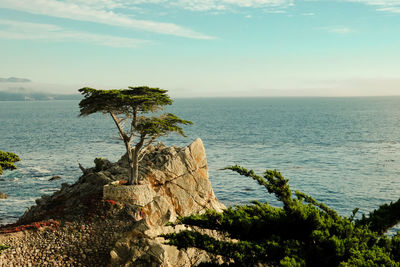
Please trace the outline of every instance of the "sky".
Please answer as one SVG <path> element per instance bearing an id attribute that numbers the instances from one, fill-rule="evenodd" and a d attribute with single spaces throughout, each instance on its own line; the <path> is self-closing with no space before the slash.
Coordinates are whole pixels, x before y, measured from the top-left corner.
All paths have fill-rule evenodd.
<path id="1" fill-rule="evenodd" d="M 167 89 L 172 97 L 246 97 L 269 96 L 355 96 L 400 95 L 400 0 L 172 0 L 0 0 L 0 91 L 29 90 L 57 93 L 76 93 L 79 88 L 88 86 L 100 89 L 122 88 L 145 85 Z"/>

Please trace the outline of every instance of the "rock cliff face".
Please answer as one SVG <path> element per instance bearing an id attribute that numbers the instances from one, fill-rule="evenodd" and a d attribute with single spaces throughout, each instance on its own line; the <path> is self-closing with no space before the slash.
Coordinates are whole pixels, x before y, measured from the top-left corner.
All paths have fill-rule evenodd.
<path id="1" fill-rule="evenodd" d="M 145 164 L 142 170 L 141 184 L 132 186 L 116 185 L 108 185 L 104 186 L 103 199 L 109 199 L 118 201 L 122 203 L 133 205 L 138 208 L 137 219 L 145 219 L 149 226 L 161 225 L 169 221 L 175 220 L 176 216 L 185 216 L 195 213 L 200 213 L 207 209 L 214 209 L 221 212 L 224 207 L 217 199 L 214 194 L 208 175 L 208 169 L 205 151 L 201 139 L 196 139 L 190 146 L 183 148 L 173 147 L 158 149 L 154 149 L 145 159 Z"/>
<path id="2" fill-rule="evenodd" d="M 117 211 L 107 212 L 107 220 L 129 220 L 132 226 L 130 231 L 124 235 L 125 237 L 117 241 L 110 253 L 110 261 L 112 266 L 191 266 L 209 258 L 205 253 L 194 249 L 180 251 L 175 248 L 163 244 L 163 239 L 157 235 L 178 230 L 164 224 L 175 220 L 177 216 L 184 216 L 195 213 L 200 213 L 208 209 L 220 211 L 225 208 L 214 195 L 208 175 L 208 167 L 204 147 L 201 139 L 197 139 L 187 147 L 166 147 L 161 144 L 149 148 L 147 154 L 140 164 L 140 185 L 122 186 L 119 181 L 126 180 L 128 173 L 128 164 L 125 155 L 116 163 L 111 163 L 105 159 L 95 159 L 96 167 L 87 170 L 83 169 L 84 174 L 74 185 L 63 184 L 62 188 L 52 196 L 44 196 L 36 201 L 37 205 L 31 208 L 21 217 L 19 222 L 23 223 L 47 219 L 73 220 L 77 218 L 81 219 L 93 212 L 96 206 L 92 203 L 118 203 Z"/>

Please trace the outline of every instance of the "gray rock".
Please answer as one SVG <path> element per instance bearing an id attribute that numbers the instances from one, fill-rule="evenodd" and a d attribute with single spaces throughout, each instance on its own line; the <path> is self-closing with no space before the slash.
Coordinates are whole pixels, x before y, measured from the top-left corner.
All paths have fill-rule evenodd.
<path id="1" fill-rule="evenodd" d="M 97 187 L 101 187 L 111 182 L 112 180 L 110 175 L 108 175 L 102 171 L 100 171 L 96 173 L 89 173 L 89 174 L 85 176 L 84 183 L 89 183 Z"/>
<path id="2" fill-rule="evenodd" d="M 201 250 L 193 248 L 183 250 L 179 250 L 175 247 L 164 244 L 164 239 L 158 236 L 162 233 L 170 233 L 188 229 L 184 226 L 180 225 L 174 228 L 169 226 L 167 227 L 146 227 L 147 223 L 143 221 L 138 223 L 132 231 L 127 234 L 121 239 L 116 242 L 114 249 L 110 252 L 111 260 L 110 262 L 111 266 L 142 266 L 185 267 L 195 266 L 202 262 L 206 262 L 210 260 L 210 258 L 207 253 Z"/>
<path id="3" fill-rule="evenodd" d="M 96 158 L 94 161 L 95 165 L 95 169 L 96 171 L 100 171 L 105 170 L 111 167 L 112 166 L 111 162 L 107 159 L 103 158 Z"/>

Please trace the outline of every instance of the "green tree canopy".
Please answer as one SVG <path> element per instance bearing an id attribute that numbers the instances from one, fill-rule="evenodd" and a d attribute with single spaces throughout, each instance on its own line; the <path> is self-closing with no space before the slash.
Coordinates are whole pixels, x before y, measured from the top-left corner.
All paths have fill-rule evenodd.
<path id="1" fill-rule="evenodd" d="M 140 113 L 144 113 L 153 112 L 160 109 L 166 105 L 171 105 L 172 101 L 167 94 L 167 90 L 156 88 L 152 88 L 145 86 L 139 87 L 129 87 L 129 89 L 122 89 L 100 90 L 87 87 L 78 90 L 84 95 L 84 99 L 80 103 L 80 115 L 83 116 L 99 112 L 106 113 L 112 112 L 115 115 L 124 114 L 122 115 L 134 116 Z"/>
<path id="2" fill-rule="evenodd" d="M 14 163 L 20 161 L 20 157 L 15 154 L 11 152 L 4 152 L 0 150 L 0 175 L 4 174 L 3 173 L 3 168 L 4 170 L 8 169 L 12 170 L 17 169 L 17 167 Z"/>
<path id="3" fill-rule="evenodd" d="M 146 149 L 155 139 L 173 132 L 177 133 L 184 136 L 184 131 L 180 125 L 192 124 L 192 122 L 181 119 L 175 115 L 170 113 L 160 115 L 156 112 L 162 110 L 164 106 L 172 104 L 172 100 L 167 94 L 167 90 L 156 88 L 152 88 L 145 86 L 139 87 L 129 87 L 129 89 L 122 89 L 100 90 L 86 87 L 79 90 L 85 98 L 79 103 L 80 111 L 80 116 L 85 116 L 99 112 L 110 115 L 114 121 L 118 129 L 119 135 L 123 141 L 127 152 L 130 169 L 130 175 L 128 180 L 128 184 L 136 184 L 139 178 L 138 165 L 145 154 Z"/>

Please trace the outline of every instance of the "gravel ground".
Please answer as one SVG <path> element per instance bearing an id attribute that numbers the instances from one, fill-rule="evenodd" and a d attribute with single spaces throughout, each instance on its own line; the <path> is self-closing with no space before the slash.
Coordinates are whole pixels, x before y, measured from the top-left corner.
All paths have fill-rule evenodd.
<path id="1" fill-rule="evenodd" d="M 127 221 L 119 220 L 108 220 L 99 218 L 91 222 L 78 221 L 70 222 L 62 222 L 59 227 L 53 226 L 7 234 L 0 234 L 0 243 L 11 247 L 0 253 L 0 267 L 27 266 L 109 266 L 110 252 L 116 241 L 122 237 L 124 232 L 128 231 L 132 224 Z"/>

